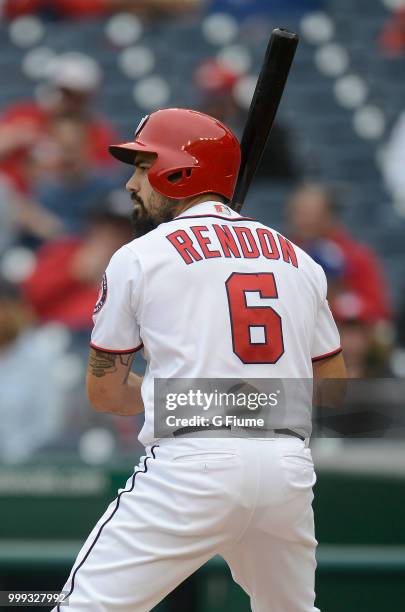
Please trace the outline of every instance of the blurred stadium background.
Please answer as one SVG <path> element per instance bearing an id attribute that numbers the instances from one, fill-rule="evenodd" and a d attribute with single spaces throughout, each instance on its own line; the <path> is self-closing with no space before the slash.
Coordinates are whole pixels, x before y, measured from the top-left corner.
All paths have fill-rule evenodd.
<path id="1" fill-rule="evenodd" d="M 105 152 L 109 142 L 129 139 L 141 117 L 159 107 L 180 106 L 201 109 L 227 122 L 240 136 L 271 28 L 281 25 L 299 33 L 301 39 L 279 115 L 255 183 L 246 203 L 247 213 L 280 230 L 305 247 L 327 272 L 331 305 L 339 324 L 350 377 L 376 380 L 358 402 L 378 415 L 371 424 L 320 422 L 312 443 L 318 477 L 314 503 L 319 544 L 317 584 L 318 606 L 325 612 L 399 612 L 405 609 L 405 476 L 404 423 L 393 432 L 387 425 L 390 406 L 403 414 L 405 357 L 405 1 L 394 0 L 0 0 L 0 412 L 0 590 L 60 589 L 84 537 L 127 478 L 143 451 L 136 439 L 140 421 L 93 414 L 84 395 L 84 376 L 92 310 L 103 271 L 112 253 L 130 238 L 129 201 L 122 186 L 128 177 Z M 248 611 L 248 599 L 232 581 L 220 558 L 212 560 L 155 609 L 161 612 L 182 608 L 191 612 Z M 142 372 L 140 356 L 134 366 Z"/>

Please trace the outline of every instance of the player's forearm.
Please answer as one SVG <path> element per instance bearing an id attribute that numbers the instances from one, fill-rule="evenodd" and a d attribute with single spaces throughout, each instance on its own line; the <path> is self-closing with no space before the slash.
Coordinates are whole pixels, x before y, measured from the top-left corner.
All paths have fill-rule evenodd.
<path id="1" fill-rule="evenodd" d="M 90 352 L 86 383 L 89 402 L 96 411 L 100 412 L 126 416 L 138 414 L 144 411 L 141 393 L 142 377 L 130 371 L 135 353 L 127 354 L 114 354 L 91 348 Z"/>
<path id="2" fill-rule="evenodd" d="M 89 400 L 92 406 L 97 412 L 108 413 L 123 416 L 129 416 L 138 414 L 144 411 L 143 403 L 141 393 L 142 378 L 132 372 L 126 382 L 119 386 L 115 387 L 107 386 L 99 387 L 98 391 L 89 389 L 88 383 L 88 394 Z"/>
<path id="3" fill-rule="evenodd" d="M 128 378 L 121 391 L 121 396 L 113 409 L 113 413 L 124 416 L 135 415 L 144 411 L 144 407 L 141 393 L 142 377 L 132 372 L 128 375 Z"/>

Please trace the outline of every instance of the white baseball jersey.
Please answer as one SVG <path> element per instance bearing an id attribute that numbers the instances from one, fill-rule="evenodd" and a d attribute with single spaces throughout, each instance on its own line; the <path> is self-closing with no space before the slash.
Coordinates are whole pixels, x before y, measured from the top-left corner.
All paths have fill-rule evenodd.
<path id="1" fill-rule="evenodd" d="M 154 379 L 195 378 L 312 378 L 312 361 L 340 351 L 338 334 L 326 300 L 326 281 L 323 271 L 309 256 L 275 231 L 254 220 L 243 217 L 218 202 L 204 202 L 120 249 L 112 258 L 105 275 L 95 310 L 92 346 L 105 351 L 132 352 L 143 347 L 147 365 L 142 391 L 145 408 L 145 424 L 139 437 L 147 449 L 129 480 L 98 522 L 79 553 L 64 589 L 69 595 L 69 609 L 75 612 L 150 611 L 175 587 L 217 553 L 227 561 L 233 577 L 250 596 L 252 611 L 261 612 L 273 611 L 320 612 L 314 605 L 315 542 L 312 503 L 315 473 L 308 441 L 280 433 L 263 438 L 241 437 L 208 438 L 190 438 L 188 432 L 177 437 L 163 437 L 154 445 L 153 418 Z M 285 427 L 294 426 L 293 417 L 287 409 Z"/>
<path id="2" fill-rule="evenodd" d="M 129 353 L 143 348 L 147 366 L 142 388 L 142 395 L 145 407 L 145 423 L 139 435 L 140 442 L 147 446 L 155 440 L 153 430 L 153 382 L 155 378 L 312 378 L 312 361 L 338 353 L 340 349 L 339 335 L 327 302 L 327 283 L 323 270 L 302 250 L 276 231 L 251 218 L 241 216 L 225 205 L 208 201 L 194 206 L 170 221 L 119 249 L 109 263 L 95 310 L 91 347 L 108 352 Z"/>

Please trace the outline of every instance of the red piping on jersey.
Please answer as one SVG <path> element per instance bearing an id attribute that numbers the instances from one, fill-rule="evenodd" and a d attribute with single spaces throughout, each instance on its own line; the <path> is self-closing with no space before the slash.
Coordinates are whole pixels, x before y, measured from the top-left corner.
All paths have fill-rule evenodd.
<path id="1" fill-rule="evenodd" d="M 318 361 L 320 360 L 334 356 L 342 352 L 342 347 L 337 348 L 339 349 L 335 349 L 335 350 L 325 354 L 315 357 L 312 358 L 312 362 Z"/>
<path id="2" fill-rule="evenodd" d="M 236 218 L 226 217 L 214 214 L 200 214 L 198 215 L 187 215 L 175 217 L 172 221 L 176 221 L 182 219 L 198 218 L 202 218 L 211 217 L 220 219 L 233 222 L 234 221 L 246 221 L 244 220 L 252 221 L 256 221 L 256 219 L 248 217 L 241 217 L 243 216 Z"/>
<path id="3" fill-rule="evenodd" d="M 143 343 L 142 343 L 138 346 L 136 348 L 128 349 L 122 349 L 124 350 L 116 349 L 112 350 L 100 347 L 92 343 L 90 343 L 90 347 L 97 350 L 111 354 L 127 354 L 136 352 L 143 348 Z"/>

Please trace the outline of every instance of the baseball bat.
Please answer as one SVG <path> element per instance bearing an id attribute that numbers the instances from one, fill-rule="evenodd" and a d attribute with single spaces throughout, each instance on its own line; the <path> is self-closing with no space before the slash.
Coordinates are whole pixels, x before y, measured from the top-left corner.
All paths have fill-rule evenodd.
<path id="1" fill-rule="evenodd" d="M 249 111 L 241 142 L 241 164 L 232 200 L 234 209 L 239 212 L 243 205 L 248 191 L 262 157 L 286 83 L 298 42 L 298 34 L 277 27 L 272 32 L 266 52 L 264 62 L 256 86 Z"/>

